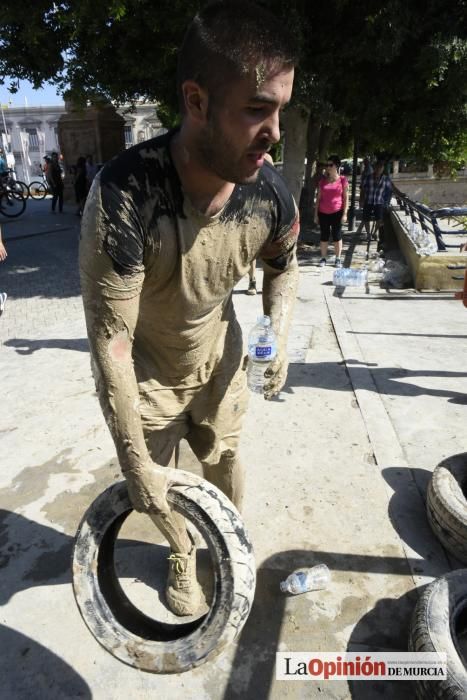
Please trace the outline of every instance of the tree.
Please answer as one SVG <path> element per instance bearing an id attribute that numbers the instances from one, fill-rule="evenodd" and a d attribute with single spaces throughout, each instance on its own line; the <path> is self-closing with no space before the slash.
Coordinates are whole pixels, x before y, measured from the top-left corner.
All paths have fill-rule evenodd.
<path id="1" fill-rule="evenodd" d="M 279 16 L 296 37 L 301 56 L 296 75 L 293 103 L 283 121 L 288 132 L 284 172 L 296 195 L 303 177 L 305 152 L 310 163 L 318 157 L 319 138 L 331 133 L 335 144 L 356 138 L 370 150 L 378 148 L 394 154 L 412 152 L 432 160 L 458 157 L 464 148 L 467 129 L 467 75 L 466 0 L 388 0 L 383 4 L 378 0 L 329 0 L 328 4 L 298 0 L 257 0 Z M 159 114 L 170 125 L 176 116 L 175 71 L 177 53 L 187 24 L 205 0 L 80 0 L 39 0 L 26 4 L 2 0 L 2 36 L 0 40 L 0 83 L 11 77 L 28 79 L 37 87 L 50 80 L 76 101 L 92 100 L 98 96 L 124 103 L 143 98 L 161 103 Z M 307 175 L 311 177 L 313 168 L 310 164 Z"/>

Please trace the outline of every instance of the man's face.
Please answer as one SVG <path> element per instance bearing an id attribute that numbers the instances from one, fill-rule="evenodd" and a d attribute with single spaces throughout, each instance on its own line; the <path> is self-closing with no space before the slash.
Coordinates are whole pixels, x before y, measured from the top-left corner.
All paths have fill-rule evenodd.
<path id="1" fill-rule="evenodd" d="M 253 73 L 229 86 L 219 104 L 210 102 L 210 108 L 205 124 L 199 131 L 197 142 L 198 156 L 202 166 L 227 182 L 242 183 L 254 182 L 264 162 L 264 153 L 280 139 L 279 118 L 280 112 L 290 100 L 292 90 L 294 73 L 293 69 L 278 69 L 267 72 L 259 85 Z"/>
<path id="2" fill-rule="evenodd" d="M 384 168 L 382 164 L 376 164 L 374 169 L 375 175 L 376 177 L 380 177 L 382 175 L 383 171 Z"/>

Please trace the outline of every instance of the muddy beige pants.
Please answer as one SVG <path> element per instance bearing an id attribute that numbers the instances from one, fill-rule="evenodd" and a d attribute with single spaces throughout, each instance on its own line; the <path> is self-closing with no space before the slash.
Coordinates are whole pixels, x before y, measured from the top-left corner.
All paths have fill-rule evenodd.
<path id="1" fill-rule="evenodd" d="M 238 449 L 242 420 L 247 407 L 249 395 L 246 382 L 246 372 L 241 366 L 232 376 L 222 371 L 214 372 L 205 385 L 191 389 L 159 388 L 141 395 L 140 409 L 145 437 L 152 460 L 162 466 L 167 466 L 178 443 L 185 438 L 202 466 L 204 477 L 223 491 L 237 507 L 241 509 L 244 487 L 244 470 L 238 456 Z"/>

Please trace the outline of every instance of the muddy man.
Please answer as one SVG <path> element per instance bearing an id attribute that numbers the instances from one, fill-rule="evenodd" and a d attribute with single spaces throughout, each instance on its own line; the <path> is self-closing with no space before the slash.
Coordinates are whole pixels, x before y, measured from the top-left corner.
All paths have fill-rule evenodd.
<path id="1" fill-rule="evenodd" d="M 134 509 L 149 514 L 171 545 L 166 596 L 169 607 L 178 615 L 193 615 L 202 603 L 202 592 L 196 578 L 196 551 L 182 517 L 170 509 L 165 496 L 170 485 L 163 467 L 168 465 L 176 445 L 184 437 L 201 463 L 205 478 L 215 484 L 240 508 L 243 494 L 244 472 L 238 456 L 239 434 L 248 399 L 241 332 L 233 307 L 232 290 L 258 256 L 264 268 L 263 305 L 278 336 L 278 354 L 265 376 L 264 396 L 269 399 L 281 390 L 287 375 L 286 340 L 297 288 L 298 272 L 295 250 L 299 227 L 296 206 L 279 173 L 265 160 L 265 152 L 280 139 L 279 115 L 291 97 L 295 63 L 294 44 L 274 17 L 250 2 L 237 1 L 209 4 L 190 24 L 180 50 L 177 76 L 182 125 L 166 134 L 134 146 L 107 163 L 94 180 L 83 215 L 80 250 L 80 267 L 84 305 L 95 379 L 102 409 L 113 437 Z"/>

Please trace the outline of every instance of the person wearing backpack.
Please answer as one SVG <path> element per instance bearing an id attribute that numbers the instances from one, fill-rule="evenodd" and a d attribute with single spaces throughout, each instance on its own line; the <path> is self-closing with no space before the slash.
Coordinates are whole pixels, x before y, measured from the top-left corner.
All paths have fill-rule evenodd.
<path id="1" fill-rule="evenodd" d="M 339 173 L 341 162 L 337 155 L 329 156 L 326 166 L 326 175 L 320 179 L 315 211 L 315 223 L 320 224 L 320 243 L 321 259 L 319 265 L 325 267 L 327 260 L 328 245 L 332 235 L 335 254 L 335 267 L 341 267 L 342 241 L 342 224 L 347 220 L 348 198 L 348 179 Z"/>

